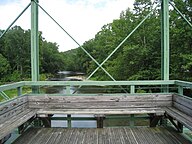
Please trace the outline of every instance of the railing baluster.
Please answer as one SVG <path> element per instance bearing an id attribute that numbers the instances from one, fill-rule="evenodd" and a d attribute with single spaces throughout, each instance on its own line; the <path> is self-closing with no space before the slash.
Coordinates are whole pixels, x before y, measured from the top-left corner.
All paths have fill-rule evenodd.
<path id="1" fill-rule="evenodd" d="M 131 85 L 130 88 L 131 88 L 130 93 L 133 94 L 135 93 L 135 85 Z"/>
<path id="2" fill-rule="evenodd" d="M 18 87 L 17 90 L 17 96 L 21 96 L 22 94 L 22 87 Z"/>

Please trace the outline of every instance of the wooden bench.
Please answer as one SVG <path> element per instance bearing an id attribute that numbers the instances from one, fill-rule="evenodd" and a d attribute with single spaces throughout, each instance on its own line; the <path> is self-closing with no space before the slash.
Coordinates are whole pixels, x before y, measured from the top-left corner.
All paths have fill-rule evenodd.
<path id="1" fill-rule="evenodd" d="M 131 95 L 121 94 L 123 95 L 109 96 L 105 96 L 101 95 L 95 96 L 52 96 L 48 95 L 40 96 L 27 96 L 19 97 L 6 103 L 0 105 L 0 140 L 2 139 L 10 133 L 16 128 L 20 126 L 29 120 L 34 118 L 38 116 L 40 118 L 52 115 L 53 114 L 65 114 L 69 115 L 74 114 L 87 114 L 99 116 L 97 119 L 101 120 L 106 115 L 129 114 L 149 114 L 151 117 L 150 122 L 150 126 L 156 126 L 160 118 L 162 118 L 165 114 L 177 128 L 178 130 L 182 131 L 182 125 L 184 125 L 192 131 L 192 100 L 189 98 L 181 96 L 169 94 L 165 94 Z M 178 121 L 177 125 L 174 120 Z M 99 126 L 102 127 L 102 125 Z"/>
<path id="2" fill-rule="evenodd" d="M 29 109 L 28 106 L 28 97 L 26 96 L 22 96 L 24 97 L 19 97 L 5 103 L 0 105 L 0 142 L 4 143 L 3 142 L 3 139 L 8 135 L 16 128 L 17 128 L 36 115 L 36 110 L 34 109 Z"/>
<path id="3" fill-rule="evenodd" d="M 183 132 L 183 125 L 189 129 L 192 130 L 192 98 L 187 97 L 174 94 L 173 97 L 173 103 L 171 107 L 166 107 L 165 109 L 166 115 L 172 123 L 177 129 L 179 132 Z M 174 121 L 176 120 L 177 122 Z"/>
<path id="4" fill-rule="evenodd" d="M 37 112 L 37 113 L 39 117 L 45 117 L 52 114 L 65 114 L 69 115 L 74 114 L 87 114 L 94 115 L 97 117 L 105 116 L 106 115 L 129 114 L 149 114 L 151 118 L 150 123 L 151 121 L 150 126 L 156 126 L 156 125 L 161 117 L 164 116 L 165 111 L 162 107 L 167 107 L 172 105 L 172 95 L 170 94 L 163 94 L 135 95 L 129 95 L 123 94 L 125 95 L 111 96 L 105 96 L 99 95 L 101 96 L 51 96 L 47 95 L 41 96 L 29 96 L 28 98 L 29 104 L 29 108 L 31 109 L 36 108 L 40 109 Z"/>

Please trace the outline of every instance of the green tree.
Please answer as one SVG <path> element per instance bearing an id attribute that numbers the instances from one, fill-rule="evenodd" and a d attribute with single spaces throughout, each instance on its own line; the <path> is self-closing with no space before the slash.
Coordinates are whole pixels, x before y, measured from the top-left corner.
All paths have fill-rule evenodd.
<path id="1" fill-rule="evenodd" d="M 0 55 L 0 77 L 1 79 L 5 77 L 10 69 L 10 67 L 9 63 L 5 57 L 1 54 Z"/>

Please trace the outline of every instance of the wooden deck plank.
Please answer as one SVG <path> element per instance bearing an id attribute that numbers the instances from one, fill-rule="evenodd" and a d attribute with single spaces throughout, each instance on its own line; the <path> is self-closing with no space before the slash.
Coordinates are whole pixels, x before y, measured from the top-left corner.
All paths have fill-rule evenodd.
<path id="1" fill-rule="evenodd" d="M 168 128 L 160 127 L 156 128 L 138 127 L 140 128 L 121 127 L 123 128 L 118 127 L 120 128 L 107 128 L 99 129 L 91 128 L 93 129 L 81 128 L 77 129 L 79 128 L 74 129 L 74 128 L 69 129 L 65 128 L 31 128 L 15 141 L 13 144 L 19 144 L 23 143 L 28 144 L 181 144 L 185 143 L 186 144 L 190 144 L 191 142 L 187 140 L 178 133 L 172 129 Z"/>

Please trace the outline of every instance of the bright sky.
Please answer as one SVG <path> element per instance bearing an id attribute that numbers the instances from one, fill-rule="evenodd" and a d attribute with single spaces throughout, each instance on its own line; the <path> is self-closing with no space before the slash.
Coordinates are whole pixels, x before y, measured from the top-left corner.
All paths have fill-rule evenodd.
<path id="1" fill-rule="evenodd" d="M 120 15 L 121 11 L 125 10 L 129 7 L 132 8 L 134 0 L 39 0 L 39 4 L 61 25 L 64 29 L 76 39 L 76 41 L 82 45 L 85 42 L 94 37 L 97 32 L 100 31 L 102 26 L 113 21 L 113 19 L 118 19 Z M 43 11 L 39 8 L 39 30 L 43 32 L 43 37 L 47 40 L 52 42 L 56 42 L 59 46 L 59 51 L 66 51 L 70 49 L 76 48 L 79 46 L 71 40 Z M 28 4 L 31 0 L 0 0 L 0 29 L 6 29 L 11 23 Z M 29 8 L 16 23 L 15 25 L 19 25 L 24 29 L 30 29 L 30 10 Z"/>

